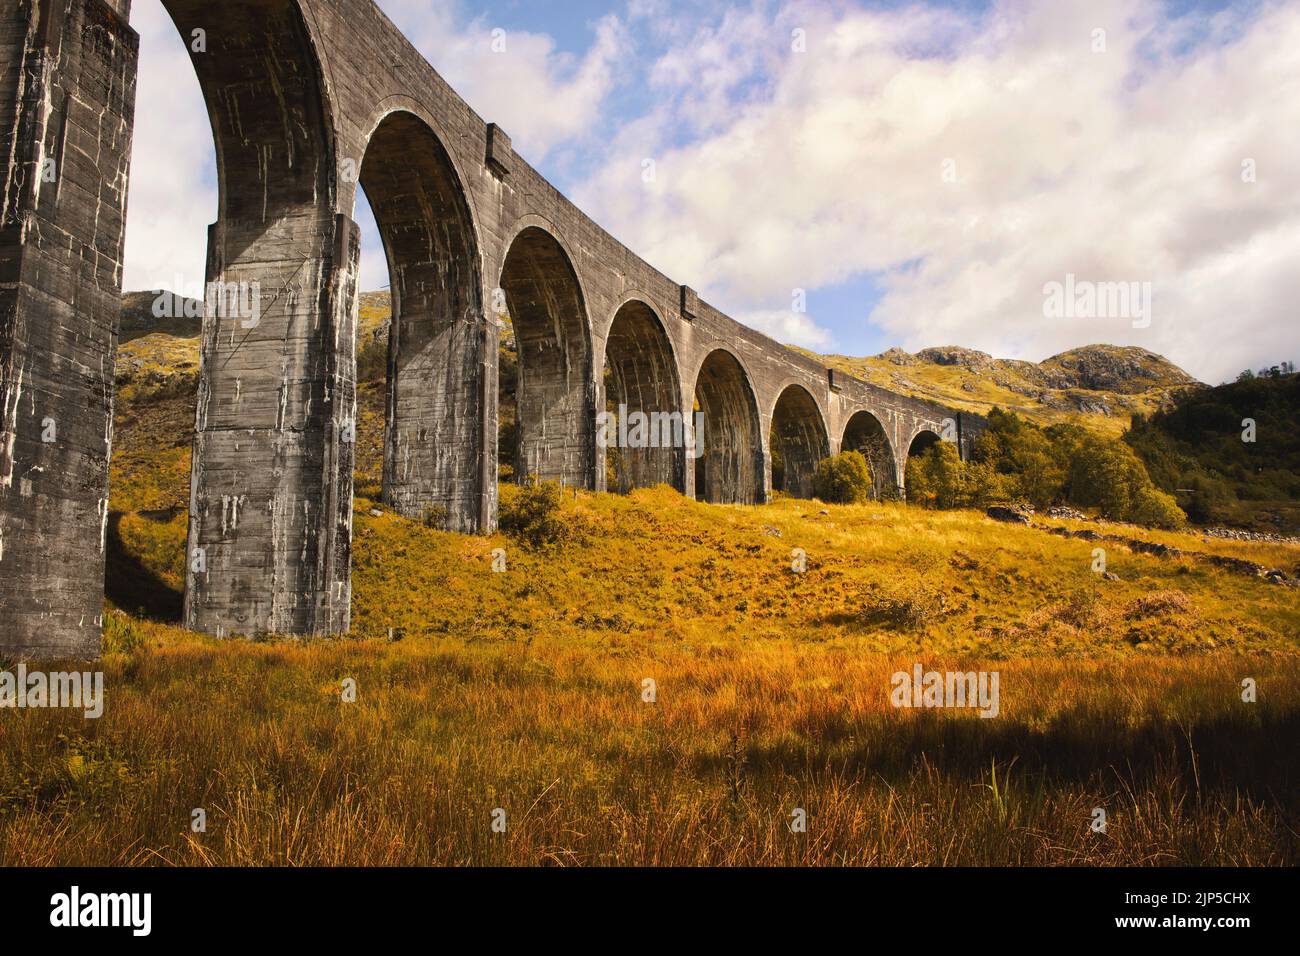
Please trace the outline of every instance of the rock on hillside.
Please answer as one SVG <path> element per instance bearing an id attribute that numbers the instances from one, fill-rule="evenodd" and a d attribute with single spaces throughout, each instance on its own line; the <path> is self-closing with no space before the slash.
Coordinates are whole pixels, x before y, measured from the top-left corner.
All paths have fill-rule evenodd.
<path id="1" fill-rule="evenodd" d="M 919 363 L 967 369 L 988 374 L 1000 385 L 1025 394 L 1035 394 L 1042 388 L 1063 390 L 1074 389 L 1132 394 L 1142 393 L 1154 388 L 1164 388 L 1198 384 L 1194 378 L 1160 355 L 1132 346 L 1090 345 L 1063 352 L 1039 363 L 1010 359 L 996 359 L 982 351 L 956 346 L 926 348 L 912 355 L 895 347 L 877 356 L 896 365 L 914 365 Z"/>
<path id="2" fill-rule="evenodd" d="M 926 348 L 917 353 L 915 357 L 921 361 L 946 366 L 957 366 L 971 368 L 984 368 L 992 366 L 995 360 L 987 353 L 977 350 L 956 346 Z"/>
<path id="3" fill-rule="evenodd" d="M 1127 346 L 1092 345 L 1063 352 L 1044 361 L 1040 367 L 1048 371 L 1059 370 L 1074 381 L 1068 387 L 1133 394 L 1145 391 L 1150 388 L 1199 384 L 1197 380 L 1162 356 L 1137 347 Z"/>

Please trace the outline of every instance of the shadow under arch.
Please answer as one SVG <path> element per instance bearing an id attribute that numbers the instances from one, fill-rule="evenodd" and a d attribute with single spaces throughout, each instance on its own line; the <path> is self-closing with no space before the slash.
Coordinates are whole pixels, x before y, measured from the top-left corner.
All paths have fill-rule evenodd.
<path id="1" fill-rule="evenodd" d="M 872 477 L 874 497 L 879 500 L 898 496 L 900 490 L 897 475 L 897 462 L 893 449 L 883 425 L 874 414 L 866 410 L 860 410 L 851 416 L 845 428 L 841 443 L 841 451 L 858 451 L 866 458 Z"/>
<path id="2" fill-rule="evenodd" d="M 695 461 L 695 494 L 697 499 L 711 503 L 756 504 L 765 500 L 765 466 L 757 402 L 750 378 L 738 359 L 728 350 L 719 348 L 709 353 L 698 371 L 694 392 L 694 403 L 703 416 L 703 433 L 696 436 L 702 453 Z"/>
<path id="3" fill-rule="evenodd" d="M 516 343 L 519 374 L 512 408 L 508 396 L 504 396 L 503 415 L 515 413 L 517 426 L 511 448 L 501 450 L 511 463 L 516 480 L 556 480 L 572 486 L 595 489 L 595 408 L 591 336 L 585 300 L 573 263 L 558 238 L 538 225 L 525 225 L 513 239 L 504 259 L 499 286 L 505 294 L 505 306 Z"/>
<path id="4" fill-rule="evenodd" d="M 811 498 L 813 494 L 813 479 L 818 463 L 830 454 L 829 438 L 821 411 L 812 395 L 802 386 L 793 383 L 782 390 L 773 409 L 769 442 L 772 461 L 772 488 L 794 497 Z"/>
<path id="5" fill-rule="evenodd" d="M 653 309 L 642 300 L 632 299 L 620 305 L 611 324 L 606 343 L 604 374 L 607 419 L 606 436 L 607 487 L 620 493 L 663 483 L 683 491 L 688 419 L 680 406 L 680 384 L 672 345 L 663 324 Z"/>
<path id="6" fill-rule="evenodd" d="M 389 270 L 392 315 L 388 349 L 382 498 L 402 514 L 417 518 L 436 508 L 445 514 L 445 527 L 459 531 L 476 531 L 481 522 L 485 320 L 482 305 L 478 249 L 467 197 L 448 153 L 432 129 L 417 115 L 399 109 L 384 116 L 370 136 L 360 169 L 360 183 L 378 226 Z"/>

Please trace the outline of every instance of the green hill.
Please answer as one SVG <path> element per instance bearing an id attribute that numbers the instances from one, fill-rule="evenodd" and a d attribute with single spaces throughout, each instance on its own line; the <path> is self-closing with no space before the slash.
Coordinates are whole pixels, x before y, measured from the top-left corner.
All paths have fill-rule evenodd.
<path id="1" fill-rule="evenodd" d="M 1153 481 L 1164 490 L 1174 494 L 1191 519 L 1201 523 L 1232 525 L 1263 532 L 1292 531 L 1300 527 L 1300 406 L 1300 374 L 1245 375 L 1236 382 L 1183 392 L 1170 408 L 1148 416 L 1136 415 L 1126 439 L 1142 458 Z"/>

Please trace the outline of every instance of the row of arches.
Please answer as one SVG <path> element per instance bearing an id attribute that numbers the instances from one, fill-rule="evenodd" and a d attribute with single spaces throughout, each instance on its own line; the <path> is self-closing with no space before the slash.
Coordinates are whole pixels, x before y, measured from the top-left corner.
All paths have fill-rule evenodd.
<path id="1" fill-rule="evenodd" d="M 723 347 L 706 354 L 684 398 L 671 339 L 653 307 L 635 298 L 618 307 L 605 338 L 600 390 L 591 375 L 595 357 L 582 289 L 573 264 L 559 240 L 540 225 L 526 225 L 514 236 L 503 258 L 494 310 L 512 334 L 518 364 L 499 394 L 500 411 L 512 425 L 501 432 L 499 459 L 516 479 L 554 480 L 592 489 L 603 466 L 606 487 L 620 493 L 665 483 L 685 492 L 689 468 L 696 498 L 706 502 L 751 504 L 764 501 L 767 486 L 759 404 L 748 374 L 737 357 Z M 422 119 L 399 111 L 383 118 L 370 140 L 359 178 L 382 236 L 389 268 L 392 298 L 384 473 L 384 498 L 400 510 L 413 514 L 434 503 L 456 512 L 474 497 L 479 476 L 469 455 L 458 456 L 455 422 L 479 417 L 484 393 L 475 363 L 448 361 L 448 356 L 471 355 L 481 288 L 472 217 L 451 159 Z M 768 437 L 773 490 L 797 497 L 812 497 L 816 465 L 831 454 L 832 444 L 820 407 L 806 388 L 789 384 L 771 409 Z M 879 497 L 889 496 L 899 485 L 894 453 L 881 420 L 865 409 L 852 415 L 837 446 L 864 453 Z"/>
<path id="2" fill-rule="evenodd" d="M 573 259 L 547 221 L 531 216 L 489 228 L 482 184 L 493 176 L 457 150 L 408 97 L 380 97 L 371 119 L 335 116 L 323 86 L 310 29 L 292 0 L 267 0 L 269 41 L 254 30 L 213 37 L 223 56 L 193 56 L 213 124 L 219 191 L 218 220 L 210 235 L 209 279 L 255 283 L 265 289 L 262 324 L 228 337 L 229 324 L 205 323 L 191 496 L 189 553 L 200 551 L 219 573 L 186 579 L 186 621 L 199 630 L 347 630 L 353 446 L 341 437 L 357 404 L 349 360 L 356 333 L 346 312 L 358 293 L 353 218 L 359 201 L 369 205 L 384 250 L 391 298 L 384 396 L 382 497 L 398 511 L 414 517 L 441 510 L 451 530 L 481 531 L 495 513 L 496 483 L 503 473 L 621 492 L 665 483 L 711 503 L 759 503 L 767 497 L 768 448 L 777 491 L 810 496 L 815 465 L 833 449 L 818 402 L 798 385 L 784 390 L 773 408 L 762 408 L 743 362 L 724 347 L 701 355 L 698 366 L 682 367 L 661 317 L 647 300 L 623 302 L 604 329 L 594 328 Z M 881 423 L 865 414 L 838 442 L 867 450 L 880 490 L 896 485 L 897 469 Z M 201 22 L 199 0 L 162 0 L 184 38 Z M 641 418 L 641 442 L 598 440 L 599 412 L 623 425 Z M 507 323 L 517 362 L 506 376 L 496 342 Z M 224 520 L 227 503 L 246 502 L 238 527 Z M 503 234 L 500 257 L 480 245 L 479 236 Z M 357 158 L 355 183 L 340 168 L 348 155 Z M 265 88 L 287 91 L 272 102 L 257 98 Z M 510 421 L 493 439 L 487 422 Z M 277 56 L 258 57 L 268 42 Z"/>

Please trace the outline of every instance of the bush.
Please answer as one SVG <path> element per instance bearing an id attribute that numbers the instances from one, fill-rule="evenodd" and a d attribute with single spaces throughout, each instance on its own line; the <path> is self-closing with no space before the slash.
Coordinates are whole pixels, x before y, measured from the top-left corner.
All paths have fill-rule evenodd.
<path id="1" fill-rule="evenodd" d="M 534 482 L 502 496 L 499 521 L 500 530 L 518 540 L 529 550 L 561 549 L 570 539 L 569 527 L 559 518 L 563 491 L 557 481 Z"/>
<path id="2" fill-rule="evenodd" d="M 1126 442 L 1094 434 L 1071 424 L 1044 429 L 1013 414 L 994 409 L 988 417 L 989 428 L 977 437 L 972 460 L 963 462 L 953 443 L 940 442 L 910 458 L 907 465 L 907 500 L 940 508 L 983 507 L 996 502 L 1024 502 L 1040 509 L 1060 503 L 1095 509 L 1110 519 L 1164 528 L 1183 527 L 1185 516 L 1174 498 L 1154 485 L 1140 456 Z M 1212 502 L 1214 490 L 1205 485 L 1201 498 Z"/>
<path id="3" fill-rule="evenodd" d="M 827 502 L 849 504 L 866 502 L 872 498 L 873 482 L 866 458 L 859 451 L 847 451 L 820 461 L 814 474 L 813 489 L 815 497 Z"/>
<path id="4" fill-rule="evenodd" d="M 130 654 L 147 645 L 146 637 L 138 622 L 121 611 L 109 611 L 104 615 L 103 628 L 102 653 L 107 654 L 117 653 Z"/>
<path id="5" fill-rule="evenodd" d="M 1149 527 L 1176 529 L 1183 527 L 1186 522 L 1186 516 L 1177 504 L 1174 497 L 1148 484 L 1136 490 L 1127 513 L 1126 520 Z"/>
<path id="6" fill-rule="evenodd" d="M 942 593 L 919 584 L 909 589 L 901 589 L 891 594 L 868 593 L 861 599 L 861 608 L 856 616 L 858 622 L 864 626 L 906 631 L 916 630 L 942 617 L 946 609 L 946 600 Z"/>
<path id="7" fill-rule="evenodd" d="M 388 336 L 373 336 L 361 345 L 356 357 L 356 379 L 357 383 L 372 382 L 384 382 L 388 371 Z"/>
<path id="8" fill-rule="evenodd" d="M 1091 437 L 1080 444 L 1070 472 L 1068 499 L 1071 504 L 1082 507 L 1096 507 L 1108 518 L 1156 527 L 1177 528 L 1185 524 L 1185 516 L 1172 496 L 1157 489 L 1152 483 L 1142 462 L 1129 446 L 1120 441 Z"/>

